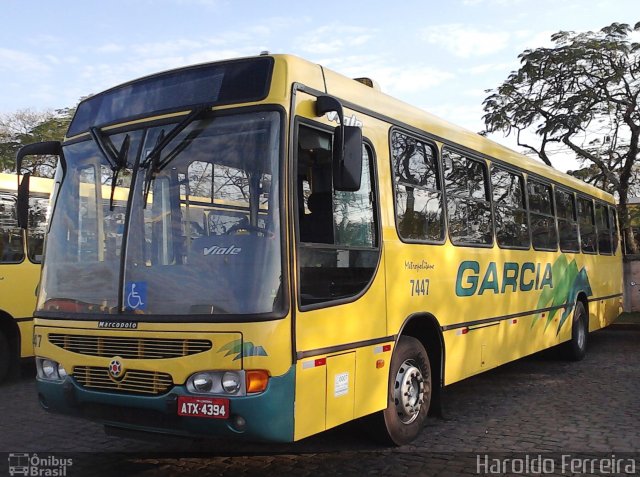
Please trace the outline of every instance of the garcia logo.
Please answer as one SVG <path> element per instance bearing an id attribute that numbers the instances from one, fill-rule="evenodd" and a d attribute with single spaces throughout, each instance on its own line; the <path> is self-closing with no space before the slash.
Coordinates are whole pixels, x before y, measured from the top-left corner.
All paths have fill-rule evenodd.
<path id="1" fill-rule="evenodd" d="M 523 291 L 540 290 L 546 287 L 553 288 L 553 278 L 552 267 L 550 263 L 543 264 L 539 263 L 525 262 L 521 264 L 514 262 L 505 262 L 499 274 L 496 262 L 490 262 L 482 274 L 478 261 L 463 261 L 459 267 L 456 282 L 456 296 L 472 296 L 476 294 L 481 295 L 488 291 L 497 294 L 501 294 L 507 291 Z"/>
<path id="2" fill-rule="evenodd" d="M 215 245 L 209 248 L 205 247 L 203 253 L 205 256 L 210 255 L 237 255 L 241 253 L 242 249 L 231 244 L 229 247 L 220 247 Z"/>

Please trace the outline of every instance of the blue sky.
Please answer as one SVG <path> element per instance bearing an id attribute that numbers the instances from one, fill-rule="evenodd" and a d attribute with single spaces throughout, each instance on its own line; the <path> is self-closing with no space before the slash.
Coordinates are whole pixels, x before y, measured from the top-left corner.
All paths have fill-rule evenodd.
<path id="1" fill-rule="evenodd" d="M 636 0 L 475 0 L 361 1 L 288 2 L 212 0 L 118 0 L 100 1 L 0 0 L 3 21 L 0 36 L 0 115 L 27 108 L 38 110 L 73 106 L 79 98 L 140 76 L 179 66 L 259 53 L 263 50 L 299 55 L 350 76 L 368 76 L 376 79 L 385 92 L 477 132 L 483 128 L 481 104 L 487 89 L 497 87 L 518 64 L 517 57 L 524 49 L 550 45 L 549 35 L 560 30 L 584 31 L 598 29 L 615 21 L 633 24 L 640 20 L 640 3 Z"/>

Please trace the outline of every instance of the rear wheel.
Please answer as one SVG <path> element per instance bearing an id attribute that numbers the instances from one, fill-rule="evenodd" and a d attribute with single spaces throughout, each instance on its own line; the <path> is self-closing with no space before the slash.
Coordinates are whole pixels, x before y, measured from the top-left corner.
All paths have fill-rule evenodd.
<path id="1" fill-rule="evenodd" d="M 405 336 L 399 339 L 391 360 L 388 390 L 388 405 L 386 409 L 374 417 L 377 421 L 377 433 L 380 439 L 389 444 L 401 445 L 409 443 L 419 434 L 423 427 L 428 413 L 432 392 L 431 369 L 427 353 L 422 343 L 413 337 Z"/>
<path id="2" fill-rule="evenodd" d="M 587 314 L 583 303 L 578 301 L 575 307 L 572 325 L 572 339 L 564 345 L 564 354 L 567 359 L 574 361 L 582 360 L 586 354 L 588 331 L 588 325 Z"/>
<path id="3" fill-rule="evenodd" d="M 11 366 L 12 361 L 11 356 L 12 355 L 10 346 L 9 341 L 3 331 L 0 331 L 0 383 L 4 381 L 9 373 Z"/>

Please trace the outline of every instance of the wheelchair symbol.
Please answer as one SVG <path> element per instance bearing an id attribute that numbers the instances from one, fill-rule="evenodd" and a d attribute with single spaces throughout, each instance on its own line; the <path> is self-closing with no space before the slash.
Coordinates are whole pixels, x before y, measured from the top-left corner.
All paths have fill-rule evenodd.
<path id="1" fill-rule="evenodd" d="M 127 286 L 128 292 L 126 298 L 128 308 L 132 310 L 140 309 L 143 310 L 145 309 L 146 294 L 146 283 L 140 282 L 132 282 Z"/>

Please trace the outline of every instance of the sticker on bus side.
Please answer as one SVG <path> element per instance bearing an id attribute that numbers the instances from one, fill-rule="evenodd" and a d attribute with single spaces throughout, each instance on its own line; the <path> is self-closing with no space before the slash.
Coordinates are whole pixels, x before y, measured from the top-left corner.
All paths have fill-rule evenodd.
<path id="1" fill-rule="evenodd" d="M 335 375 L 334 380 L 334 397 L 342 396 L 347 394 L 349 390 L 349 372 L 345 372 Z"/>

